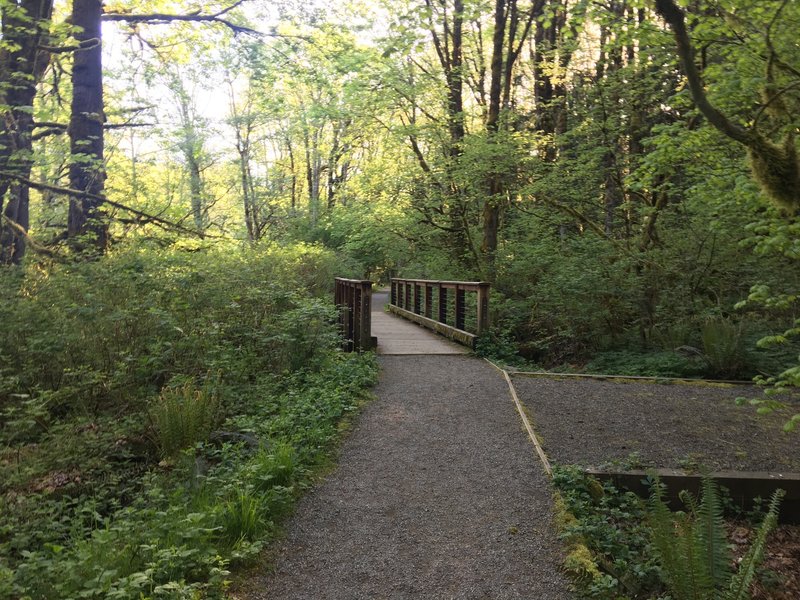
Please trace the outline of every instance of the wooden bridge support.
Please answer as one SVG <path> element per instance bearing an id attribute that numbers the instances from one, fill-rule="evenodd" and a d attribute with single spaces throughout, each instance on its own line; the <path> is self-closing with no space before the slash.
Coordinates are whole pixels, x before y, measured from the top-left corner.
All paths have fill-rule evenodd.
<path id="1" fill-rule="evenodd" d="M 371 336 L 371 308 L 372 282 L 368 280 L 360 280 L 335 278 L 335 303 L 339 308 L 339 323 L 343 338 L 343 347 L 345 351 L 364 351 L 374 349 L 376 340 Z"/>

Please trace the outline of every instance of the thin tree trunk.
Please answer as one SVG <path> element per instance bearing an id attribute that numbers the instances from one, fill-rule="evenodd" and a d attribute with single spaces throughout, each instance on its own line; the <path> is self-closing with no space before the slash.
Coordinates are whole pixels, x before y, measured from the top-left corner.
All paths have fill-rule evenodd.
<path id="1" fill-rule="evenodd" d="M 292 215 L 294 215 L 296 211 L 297 197 L 297 178 L 295 161 L 293 147 L 291 140 L 287 135 L 286 141 L 288 156 L 289 156 L 291 176 L 291 204 L 290 206 Z"/>

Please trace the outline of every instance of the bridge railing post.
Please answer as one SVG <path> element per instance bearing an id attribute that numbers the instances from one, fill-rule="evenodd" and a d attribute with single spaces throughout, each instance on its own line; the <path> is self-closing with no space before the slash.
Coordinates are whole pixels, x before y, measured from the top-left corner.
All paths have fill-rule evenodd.
<path id="1" fill-rule="evenodd" d="M 478 336 L 479 335 L 485 332 L 489 326 L 489 298 L 490 284 L 486 282 L 479 283 L 477 299 L 477 320 L 476 327 Z"/>
<path id="2" fill-rule="evenodd" d="M 425 295 L 425 318 L 432 318 L 433 289 L 433 284 L 427 281 L 424 285 Z"/>
<path id="3" fill-rule="evenodd" d="M 455 327 L 458 329 L 465 330 L 465 312 L 466 308 L 465 303 L 465 290 L 461 288 L 458 284 L 456 284 L 455 291 Z"/>
<path id="4" fill-rule="evenodd" d="M 441 282 L 439 282 L 438 287 L 438 321 L 443 324 L 447 324 L 448 293 L 447 287 L 446 289 Z"/>
<path id="5" fill-rule="evenodd" d="M 363 351 L 371 349 L 373 345 L 373 340 L 371 334 L 371 306 L 372 284 L 370 280 L 356 280 L 340 278 L 335 278 L 334 300 L 339 309 L 339 325 L 343 340 L 343 350 L 348 351 Z"/>

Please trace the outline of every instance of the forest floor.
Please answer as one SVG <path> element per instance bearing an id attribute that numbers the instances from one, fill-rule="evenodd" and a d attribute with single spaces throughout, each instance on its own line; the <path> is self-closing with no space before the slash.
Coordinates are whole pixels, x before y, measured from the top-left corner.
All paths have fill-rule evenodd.
<path id="1" fill-rule="evenodd" d="M 382 375 L 375 391 L 377 399 L 365 409 L 350 437 L 343 443 L 338 468 L 301 501 L 288 527 L 286 537 L 276 550 L 274 568 L 251 579 L 239 598 L 349 598 L 489 598 L 493 599 L 532 598 L 560 600 L 572 597 L 566 580 L 560 575 L 560 548 L 553 521 L 552 490 L 516 414 L 505 381 L 491 366 L 475 358 L 460 356 L 382 356 Z"/>
<path id="2" fill-rule="evenodd" d="M 720 384 L 672 384 L 515 376 L 513 383 L 522 400 L 533 416 L 537 433 L 549 458 L 556 464 L 618 470 L 650 468 L 672 468 L 692 471 L 719 470 L 785 472 L 800 473 L 800 436 L 795 432 L 786 434 L 781 427 L 799 408 L 795 405 L 767 416 L 758 416 L 752 406 L 735 406 L 736 397 L 758 397 L 761 390 L 755 387 Z M 800 525 L 781 525 L 770 538 L 765 560 L 760 569 L 760 580 L 751 590 L 754 600 L 794 600 L 800 597 Z M 727 525 L 735 556 L 743 557 L 754 536 L 754 527 L 745 520 L 734 520 Z"/>

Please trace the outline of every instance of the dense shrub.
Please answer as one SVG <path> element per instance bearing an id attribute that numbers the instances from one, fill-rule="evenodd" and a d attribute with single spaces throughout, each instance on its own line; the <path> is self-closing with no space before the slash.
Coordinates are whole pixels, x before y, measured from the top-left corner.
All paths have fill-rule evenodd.
<path id="1" fill-rule="evenodd" d="M 316 467 L 324 463 L 344 418 L 358 406 L 377 369 L 372 358 L 342 355 L 329 299 L 336 263 L 334 255 L 311 245 L 251 249 L 223 248 L 119 249 L 93 263 L 32 265 L 26 274 L 0 272 L 6 294 L 0 301 L 4 326 L 0 339 L 0 598 L 188 598 L 221 596 L 230 566 L 253 557 L 286 513 Z"/>

